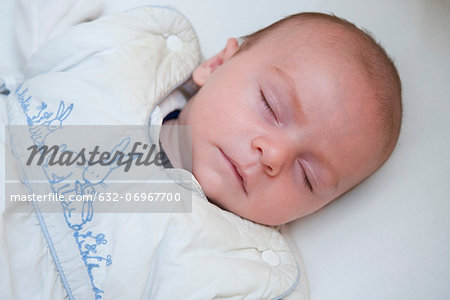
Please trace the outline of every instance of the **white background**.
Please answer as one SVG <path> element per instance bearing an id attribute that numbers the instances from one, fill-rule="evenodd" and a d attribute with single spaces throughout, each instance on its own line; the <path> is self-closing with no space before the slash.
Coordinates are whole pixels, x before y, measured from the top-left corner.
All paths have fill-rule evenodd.
<path id="1" fill-rule="evenodd" d="M 190 19 L 199 36 L 204 56 L 208 57 L 222 49 L 228 37 L 236 37 L 247 34 L 290 14 L 305 11 L 331 12 L 369 30 L 394 59 L 403 82 L 404 112 L 403 127 L 398 145 L 390 160 L 373 176 L 356 189 L 317 213 L 291 224 L 297 243 L 306 265 L 313 300 L 426 299 L 450 299 L 450 1 L 424 0 L 335 1 L 331 0 L 313 1 L 300 0 L 278 1 L 257 0 L 247 1 L 185 1 L 114 0 L 108 2 L 104 14 L 148 3 L 174 6 Z M 18 72 L 12 36 L 12 1 L 1 0 L 0 9 L 0 73 Z"/>

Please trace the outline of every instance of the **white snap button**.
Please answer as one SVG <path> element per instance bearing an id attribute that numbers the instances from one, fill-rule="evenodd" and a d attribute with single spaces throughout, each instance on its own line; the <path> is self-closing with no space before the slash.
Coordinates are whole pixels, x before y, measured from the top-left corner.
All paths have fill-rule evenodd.
<path id="1" fill-rule="evenodd" d="M 173 51 L 178 51 L 183 49 L 183 44 L 181 40 L 178 36 L 175 35 L 171 35 L 166 38 L 166 44 L 169 49 Z"/>
<path id="2" fill-rule="evenodd" d="M 262 257 L 263 260 L 270 265 L 273 266 L 279 265 L 280 261 L 278 256 L 274 251 L 270 250 L 266 250 L 261 253 Z"/>

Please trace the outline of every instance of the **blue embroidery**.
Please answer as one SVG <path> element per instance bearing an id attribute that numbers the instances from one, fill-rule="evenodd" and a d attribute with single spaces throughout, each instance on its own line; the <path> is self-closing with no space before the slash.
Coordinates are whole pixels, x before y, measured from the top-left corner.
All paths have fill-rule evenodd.
<path id="1" fill-rule="evenodd" d="M 49 164 L 50 156 L 47 156 L 42 166 L 44 173 L 51 185 L 54 192 L 64 196 L 64 199 L 69 199 L 69 195 L 96 195 L 98 187 L 106 190 L 107 186 L 104 182 L 114 169 L 120 166 L 115 163 L 118 158 L 112 162 L 110 167 L 105 166 L 101 166 L 97 164 L 83 167 L 76 166 L 69 170 L 67 174 L 56 174 Z M 61 202 L 63 206 L 67 225 L 74 230 L 80 230 L 84 224 L 92 220 L 93 212 L 93 205 L 92 201 L 65 201 Z M 117 151 L 125 152 L 131 140 L 128 136 L 122 140 L 118 145 L 114 146 L 110 153 Z M 65 143 L 59 146 L 61 151 L 67 151 Z M 72 216 L 72 211 L 76 211 L 81 212 L 81 215 L 76 215 Z M 79 153 L 70 150 L 75 156 Z M 69 179 L 74 182 L 68 183 Z M 77 217 L 81 217 L 81 219 L 74 219 Z"/>
<path id="2" fill-rule="evenodd" d="M 99 246 L 107 244 L 107 240 L 104 233 L 100 233 L 95 235 L 90 231 L 82 233 L 83 227 L 85 224 L 92 221 L 94 210 L 92 201 L 62 201 L 61 204 L 67 226 L 74 231 L 73 236 L 78 246 L 81 258 L 85 265 L 89 276 L 92 288 L 95 294 L 95 299 L 102 299 L 104 292 L 95 283 L 93 272 L 94 268 L 100 268 L 102 263 L 106 266 L 111 265 L 112 261 L 111 255 L 102 256 L 97 254 Z M 58 109 L 56 113 L 49 111 L 46 103 L 42 101 L 39 105 L 32 107 L 30 102 L 32 97 L 28 95 L 29 89 L 25 87 L 22 91 L 23 83 L 16 88 L 17 99 L 26 117 L 28 126 L 28 130 L 30 137 L 37 146 L 42 146 L 48 136 L 57 130 L 63 128 L 63 122 L 72 112 L 74 105 L 73 103 L 67 106 L 63 100 L 60 101 Z M 55 174 L 49 166 L 47 161 L 42 164 L 43 172 L 47 178 L 53 192 L 63 195 L 65 199 L 69 199 L 68 195 L 76 195 L 97 194 L 96 187 L 106 187 L 105 180 L 114 169 L 118 167 L 117 164 L 105 171 L 105 168 L 99 168 L 95 166 L 77 167 L 66 174 Z M 119 144 L 114 147 L 113 151 L 118 150 L 124 151 L 129 144 L 131 138 L 125 138 Z M 63 144 L 59 148 L 66 151 L 67 145 Z M 71 213 L 77 211 L 82 213 L 76 215 Z M 71 177 L 74 182 L 68 182 Z M 80 219 L 75 218 L 80 215 Z"/>

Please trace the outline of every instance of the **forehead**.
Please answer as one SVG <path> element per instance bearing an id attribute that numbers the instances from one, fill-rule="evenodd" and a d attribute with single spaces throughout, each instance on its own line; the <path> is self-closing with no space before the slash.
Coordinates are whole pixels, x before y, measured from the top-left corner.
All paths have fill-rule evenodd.
<path id="1" fill-rule="evenodd" d="M 276 27 L 267 30 L 262 34 L 258 35 L 256 39 L 250 43 L 248 49 L 257 48 L 265 48 L 270 55 L 275 57 L 280 56 L 287 60 L 300 51 L 304 53 L 309 51 L 314 52 L 322 49 L 322 53 L 326 53 L 328 59 L 334 58 L 339 60 L 348 64 L 355 64 L 356 60 L 352 54 L 357 47 L 354 45 L 360 45 L 361 41 L 359 35 L 352 30 L 341 24 L 327 20 L 317 19 L 304 19 L 299 20 L 290 20 Z"/>
<path id="2" fill-rule="evenodd" d="M 330 45 L 326 39 L 327 34 L 322 34 L 326 28 L 303 29 L 296 26 L 284 26 L 279 29 L 275 30 L 257 42 L 249 51 L 247 58 L 256 64 L 262 77 L 276 77 L 281 75 L 283 80 L 289 79 L 291 85 L 301 90 L 302 97 L 306 97 L 305 93 L 317 100 L 313 103 L 320 104 L 320 100 L 324 100 L 329 107 L 332 102 L 351 102 L 355 105 L 362 105 L 362 99 L 367 99 L 369 95 L 373 94 L 372 88 L 365 75 L 360 69 L 357 63 L 353 63 L 339 51 Z M 277 72 L 267 72 L 273 69 Z"/>

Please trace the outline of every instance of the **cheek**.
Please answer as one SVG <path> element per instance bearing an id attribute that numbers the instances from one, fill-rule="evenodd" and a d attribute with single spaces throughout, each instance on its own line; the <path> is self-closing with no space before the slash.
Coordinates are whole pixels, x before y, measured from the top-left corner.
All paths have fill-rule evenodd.
<path id="1" fill-rule="evenodd" d="M 252 199 L 252 212 L 254 212 L 254 219 L 259 221 L 259 222 L 272 225 L 285 223 L 297 218 L 310 208 L 310 200 L 305 194 L 301 193 L 301 188 L 299 189 L 291 178 L 285 177 L 284 180 L 277 180 L 271 179 L 267 182 L 261 182 L 261 187 Z"/>

